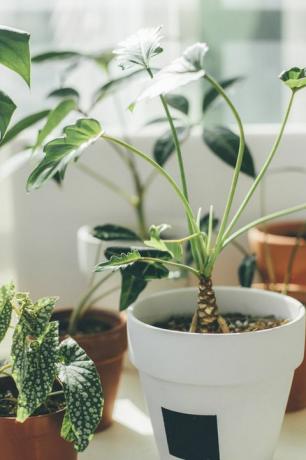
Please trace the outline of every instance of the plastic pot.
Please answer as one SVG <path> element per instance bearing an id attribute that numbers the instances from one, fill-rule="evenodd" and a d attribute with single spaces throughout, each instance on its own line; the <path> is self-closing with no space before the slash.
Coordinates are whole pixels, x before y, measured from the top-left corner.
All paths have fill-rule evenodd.
<path id="1" fill-rule="evenodd" d="M 16 419 L 11 417 L 0 417 L 0 435 L 1 459 L 6 460 L 77 460 L 77 453 L 72 444 L 61 438 L 60 433 L 64 410 L 59 412 L 40 416 L 31 417 L 23 423 L 16 422 Z M 5 389 L 12 388 L 13 384 L 10 378 L 0 378 L 0 388 Z"/>
<path id="2" fill-rule="evenodd" d="M 192 315 L 196 304 L 197 290 L 192 288 L 165 292 L 137 302 L 128 311 L 128 334 L 131 360 L 139 370 L 161 459 L 216 460 L 272 460 L 284 414 L 294 371 L 303 360 L 305 333 L 304 307 L 295 299 L 275 293 L 253 289 L 220 287 L 215 290 L 221 312 L 238 312 L 264 316 L 272 314 L 288 319 L 288 323 L 276 328 L 263 331 L 237 334 L 194 334 L 170 331 L 152 326 L 157 321 L 162 321 L 173 315 Z"/>
<path id="3" fill-rule="evenodd" d="M 293 236 L 287 236 L 296 233 L 303 227 L 304 221 L 283 221 L 265 225 L 265 227 L 259 227 L 252 229 L 248 232 L 248 237 L 250 248 L 256 255 L 257 264 L 263 275 L 264 281 L 269 282 L 267 263 L 267 253 L 271 260 L 274 272 L 276 283 L 283 283 L 288 269 L 288 265 L 291 253 L 297 242 L 297 238 Z M 306 284 L 306 244 L 303 240 L 299 246 L 294 262 L 290 282 L 294 284 Z"/>
<path id="4" fill-rule="evenodd" d="M 104 397 L 104 404 L 102 420 L 96 431 L 99 432 L 109 427 L 112 423 L 112 415 L 122 372 L 124 354 L 127 348 L 126 320 L 125 315 L 110 311 L 106 311 L 101 309 L 91 309 L 85 316 L 94 318 L 105 323 L 110 326 L 110 329 L 104 332 L 85 335 L 75 335 L 74 338 L 94 362 L 98 371 L 103 389 Z M 60 321 L 67 321 L 72 311 L 71 309 L 60 309 L 55 312 L 54 319 Z"/>

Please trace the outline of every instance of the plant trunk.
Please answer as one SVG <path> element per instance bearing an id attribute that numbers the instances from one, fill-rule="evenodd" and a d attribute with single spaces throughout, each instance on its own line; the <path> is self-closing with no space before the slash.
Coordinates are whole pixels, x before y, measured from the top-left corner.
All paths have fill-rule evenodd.
<path id="1" fill-rule="evenodd" d="M 196 311 L 193 317 L 192 323 L 190 328 L 190 332 L 209 333 L 217 333 L 221 332 L 224 333 L 229 332 L 228 327 L 224 319 L 220 316 L 217 304 L 214 290 L 212 285 L 212 281 L 210 277 L 208 278 L 201 276 L 199 284 L 199 291 Z"/>

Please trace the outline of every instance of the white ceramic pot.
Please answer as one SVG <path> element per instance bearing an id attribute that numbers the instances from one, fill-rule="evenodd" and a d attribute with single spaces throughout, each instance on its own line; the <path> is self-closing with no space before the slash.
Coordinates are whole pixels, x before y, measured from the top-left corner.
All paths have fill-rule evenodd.
<path id="1" fill-rule="evenodd" d="M 78 263 L 81 272 L 88 281 L 92 274 L 94 266 L 98 263 L 106 261 L 104 253 L 107 247 L 127 247 L 131 246 L 140 248 L 144 246 L 142 242 L 136 241 L 117 241 L 102 241 L 92 236 L 90 226 L 86 225 L 79 228 L 77 235 Z M 185 287 L 188 283 L 188 276 L 180 278 L 175 277 L 177 272 L 172 271 L 173 279 L 168 279 L 154 280 L 149 283 L 144 292 L 145 296 L 153 292 L 174 288 Z M 107 307 L 113 309 L 118 309 L 120 290 L 119 290 L 103 299 L 103 304 Z M 108 290 L 120 285 L 120 274 L 116 273 L 107 283 L 107 286 L 102 286 L 96 294 L 97 296 L 106 289 Z M 100 275 L 97 275 L 97 280 Z"/>
<path id="2" fill-rule="evenodd" d="M 286 325 L 264 331 L 235 334 L 193 334 L 164 330 L 151 325 L 172 315 L 192 314 L 196 304 L 197 289 L 189 288 L 167 291 L 136 302 L 128 311 L 128 332 L 131 361 L 139 370 L 161 459 L 212 460 L 272 460 L 284 414 L 294 371 L 302 361 L 304 350 L 305 327 L 304 308 L 297 300 L 275 293 L 258 290 L 232 287 L 217 287 L 216 291 L 217 299 L 221 312 L 238 312 L 264 316 L 272 314 L 290 320 Z"/>

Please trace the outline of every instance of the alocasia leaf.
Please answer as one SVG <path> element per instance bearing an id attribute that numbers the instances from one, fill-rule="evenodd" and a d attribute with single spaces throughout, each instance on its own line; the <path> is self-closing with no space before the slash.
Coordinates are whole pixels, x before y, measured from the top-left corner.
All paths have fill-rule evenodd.
<path id="1" fill-rule="evenodd" d="M 84 150 L 99 139 L 102 133 L 102 129 L 98 121 L 91 119 L 80 119 L 73 125 L 67 126 L 64 130 L 64 137 L 58 138 L 51 141 L 44 146 L 45 157 L 43 159 L 33 171 L 27 181 L 27 190 L 37 189 L 42 186 L 45 182 L 53 177 L 59 172 L 61 180 L 63 180 L 65 174 L 66 168 L 70 162 L 76 160 Z"/>
<path id="2" fill-rule="evenodd" d="M 48 115 L 45 125 L 42 128 L 38 133 L 36 142 L 34 148 L 37 149 L 43 144 L 45 140 L 51 133 L 56 127 L 58 127 L 68 114 L 75 110 L 77 106 L 75 99 L 65 99 L 58 104 Z"/>
<path id="3" fill-rule="evenodd" d="M 59 347 L 59 363 L 57 366 L 57 372 L 58 378 L 63 386 L 66 403 L 66 413 L 62 428 L 61 435 L 66 439 L 74 442 L 75 448 L 79 451 L 83 451 L 87 446 L 102 416 L 103 401 L 102 390 L 100 380 L 93 362 L 88 357 L 84 351 L 72 338 L 68 338 L 61 343 Z"/>
<path id="4" fill-rule="evenodd" d="M 136 233 L 129 229 L 118 225 L 110 224 L 105 224 L 94 227 L 92 234 L 94 237 L 99 239 L 103 241 L 113 241 L 117 240 L 126 241 L 139 241 L 140 237 Z"/>
<path id="5" fill-rule="evenodd" d="M 13 139 L 19 134 L 27 128 L 32 126 L 41 120 L 47 117 L 50 111 L 49 110 L 46 110 L 35 113 L 34 113 L 20 120 L 14 125 L 9 129 L 7 131 L 4 137 L 0 143 L 0 146 L 2 146 Z"/>
<path id="6" fill-rule="evenodd" d="M 17 325 L 13 338 L 12 353 L 12 360 L 13 364 L 12 373 L 18 389 L 18 407 L 16 420 L 23 423 L 46 399 L 51 390 L 56 374 L 56 363 L 58 360 L 58 322 L 50 322 L 42 335 L 35 338 L 26 334 L 25 330 L 21 324 Z"/>
<path id="7" fill-rule="evenodd" d="M 4 65 L 18 74 L 24 79 L 26 83 L 30 86 L 30 58 L 29 43 L 30 35 L 26 32 L 11 28 L 0 26 L 0 64 Z"/>
<path id="8" fill-rule="evenodd" d="M 117 255 L 112 255 L 108 261 L 100 264 L 95 267 L 95 272 L 99 272 L 107 270 L 111 270 L 114 271 L 118 270 L 122 268 L 126 268 L 128 265 L 133 264 L 137 261 L 141 259 L 141 256 L 138 250 L 131 250 L 130 252 L 124 253 Z"/>
<path id="9" fill-rule="evenodd" d="M 15 287 L 13 283 L 8 283 L 0 288 L 0 342 L 2 341 L 9 327 L 11 321 L 12 309 L 12 305 L 11 301 L 14 296 L 15 292 Z"/>
<path id="10" fill-rule="evenodd" d="M 219 126 L 221 127 L 217 127 L 208 129 L 204 129 L 203 136 L 203 140 L 213 153 L 217 155 L 220 159 L 232 167 L 235 167 L 236 164 L 239 146 L 239 137 L 233 132 L 227 128 Z M 255 179 L 256 173 L 254 163 L 250 150 L 246 144 L 241 168 L 241 172 Z"/>
<path id="11" fill-rule="evenodd" d="M 16 108 L 15 104 L 10 97 L 9 97 L 4 93 L 0 90 L 0 142 L 1 142 L 6 132 L 13 114 Z M 1 49 L 0 52 L 1 54 Z"/>
<path id="12" fill-rule="evenodd" d="M 107 259 L 109 259 L 113 256 L 123 256 L 128 254 L 132 252 L 137 252 L 142 257 L 147 257 L 160 259 L 167 260 L 171 259 L 171 255 L 167 252 L 159 250 L 146 248 L 141 248 L 123 247 L 113 246 L 115 247 L 110 247 L 105 250 L 105 255 Z"/>

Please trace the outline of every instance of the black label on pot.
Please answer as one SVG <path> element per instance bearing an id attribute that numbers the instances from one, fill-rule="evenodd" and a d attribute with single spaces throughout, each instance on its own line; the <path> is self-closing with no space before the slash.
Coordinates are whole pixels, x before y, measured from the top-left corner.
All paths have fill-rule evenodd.
<path id="1" fill-rule="evenodd" d="M 220 460 L 218 433 L 217 416 L 211 415 L 195 415 L 177 412 L 162 408 L 163 417 L 168 445 L 169 453 L 175 457 L 186 460 Z"/>

